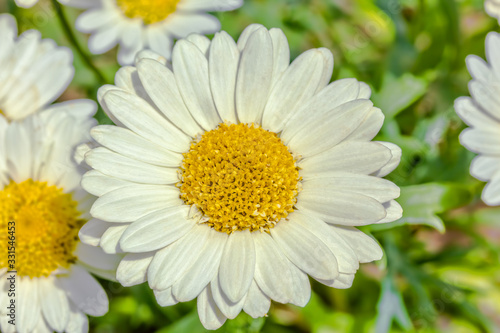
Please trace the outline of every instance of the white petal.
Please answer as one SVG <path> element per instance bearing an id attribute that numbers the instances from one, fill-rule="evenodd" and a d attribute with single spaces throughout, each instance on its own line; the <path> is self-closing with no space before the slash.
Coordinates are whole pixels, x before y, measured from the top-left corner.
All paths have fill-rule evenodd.
<path id="1" fill-rule="evenodd" d="M 207 37 L 199 34 L 191 34 L 185 39 L 197 46 L 204 55 L 207 56 L 208 52 L 211 42 Z"/>
<path id="2" fill-rule="evenodd" d="M 377 224 L 384 223 L 392 222 L 397 220 L 401 218 L 403 214 L 403 210 L 400 204 L 394 200 L 390 200 L 390 201 L 384 203 L 383 205 L 386 210 L 386 216 L 385 218 L 381 220 L 376 222 Z"/>
<path id="3" fill-rule="evenodd" d="M 282 221 L 271 229 L 271 235 L 288 259 L 299 268 L 313 277 L 323 279 L 334 279 L 338 274 L 337 260 L 329 248 L 317 237 L 307 229 L 301 226 L 301 224 L 293 221 L 296 219 L 303 219 L 302 215 L 291 213 L 288 221 Z"/>
<path id="4" fill-rule="evenodd" d="M 235 232 L 230 235 L 225 248 L 220 265 L 219 272 L 219 281 L 222 289 L 230 301 L 234 302 L 238 302 L 247 292 L 253 279 L 255 268 L 256 258 L 254 242 L 249 230 Z"/>
<path id="5" fill-rule="evenodd" d="M 474 100 L 485 112 L 498 121 L 500 120 L 500 113 L 497 108 L 498 105 L 500 105 L 500 97 L 498 93 L 500 88 L 500 84 L 495 82 L 487 83 L 480 82 L 480 81 L 473 80 L 469 82 L 469 89 L 470 93 Z"/>
<path id="6" fill-rule="evenodd" d="M 293 287 L 293 294 L 291 298 L 290 303 L 298 306 L 303 307 L 309 302 L 311 295 L 311 286 L 309 280 L 308 275 L 294 265 L 292 265 L 291 268 L 292 275 L 291 276 Z"/>
<path id="7" fill-rule="evenodd" d="M 337 108 L 337 107 L 350 101 L 356 100 L 359 92 L 359 82 L 355 79 L 342 79 L 333 82 L 301 106 L 293 115 L 285 127 L 281 137 L 284 142 L 288 142 L 293 135 L 306 125 L 314 121 L 315 117 L 320 117 L 327 114 L 331 117 L 337 116 L 335 112 L 339 112 L 343 109 Z"/>
<path id="8" fill-rule="evenodd" d="M 471 151 L 478 153 L 496 155 L 500 155 L 500 136 L 495 132 L 487 130 L 480 129 L 466 128 L 460 135 L 460 140 L 461 144 Z"/>
<path id="9" fill-rule="evenodd" d="M 251 35 L 256 31 L 261 28 L 265 28 L 263 25 L 259 24 L 250 24 L 244 29 L 239 38 L 237 42 L 238 49 L 241 51 L 244 49 Z"/>
<path id="10" fill-rule="evenodd" d="M 359 82 L 360 87 L 359 85 L 360 90 L 358 95 L 358 99 L 369 99 L 371 95 L 371 89 L 369 85 L 363 82 Z"/>
<path id="11" fill-rule="evenodd" d="M 249 289 L 245 302 L 243 309 L 249 315 L 254 318 L 262 317 L 266 315 L 269 310 L 271 302 L 270 298 L 264 294 L 261 290 L 257 285 L 255 281 L 253 281 Z"/>
<path id="12" fill-rule="evenodd" d="M 113 223 L 104 233 L 101 238 L 99 245 L 103 249 L 105 253 L 112 254 L 119 253 L 123 252 L 119 246 L 119 241 L 121 237 L 130 224 L 128 223 L 120 224 L 122 223 Z"/>
<path id="13" fill-rule="evenodd" d="M 121 188 L 107 193 L 97 199 L 92 207 L 91 212 L 92 216 L 103 221 L 114 222 L 133 222 L 144 216 L 163 209 L 181 205 L 182 201 L 179 197 L 179 191 L 175 186 L 143 185 L 138 184 Z"/>
<path id="14" fill-rule="evenodd" d="M 46 321 L 51 328 L 56 331 L 63 331 L 66 327 L 69 320 L 70 312 L 68 300 L 64 290 L 59 287 L 59 283 L 52 277 L 44 279 L 40 279 L 39 284 L 39 288 L 38 290 L 41 303 L 42 312 Z"/>
<path id="15" fill-rule="evenodd" d="M 93 316 L 103 316 L 108 310 L 109 301 L 106 293 L 99 283 L 85 270 L 77 266 L 73 266 L 68 277 L 60 278 L 61 283 L 70 298 L 81 311 Z"/>
<path id="16" fill-rule="evenodd" d="M 86 173 L 83 177 L 81 183 L 82 187 L 88 192 L 96 196 L 101 196 L 105 194 L 114 190 L 135 184 L 121 179 L 108 176 L 96 170 L 91 170 Z"/>
<path id="17" fill-rule="evenodd" d="M 243 0 L 191 0 L 187 1 L 180 2 L 177 6 L 178 10 L 187 11 L 194 11 L 215 12 L 232 10 L 241 7 L 243 4 Z"/>
<path id="18" fill-rule="evenodd" d="M 364 263 L 370 262 L 381 259 L 383 255 L 382 249 L 378 243 L 372 238 L 361 231 L 353 227 L 330 226 L 333 230 L 346 240 L 346 241 L 356 254 L 358 256 L 359 262 Z"/>
<path id="19" fill-rule="evenodd" d="M 22 278 L 18 277 L 16 282 L 18 290 L 17 300 L 18 312 L 17 325 L 20 332 L 28 332 L 32 331 L 39 321 L 43 321 L 43 317 L 41 315 L 41 310 L 40 305 L 38 279 L 36 278 L 32 280 L 28 277 Z M 3 310 L 2 315 L 3 317 Z"/>
<path id="20" fill-rule="evenodd" d="M 213 299 L 210 286 L 207 286 L 197 299 L 197 307 L 200 320 L 203 325 L 206 329 L 214 330 L 220 328 L 224 323 L 227 319 L 217 307 Z"/>
<path id="21" fill-rule="evenodd" d="M 173 37 L 169 35 L 164 31 L 163 27 L 155 27 L 151 26 L 145 30 L 146 42 L 145 44 L 149 46 L 152 50 L 164 56 L 165 57 L 170 59 L 172 50 L 173 42 Z"/>
<path id="22" fill-rule="evenodd" d="M 170 15 L 162 24 L 165 30 L 170 34 L 177 38 L 177 39 L 186 37 L 192 33 L 205 34 L 211 34 L 220 30 L 220 23 L 218 19 L 211 15 L 203 13 L 183 12 L 177 11 Z"/>
<path id="23" fill-rule="evenodd" d="M 358 270 L 359 266 L 357 255 L 351 248 L 349 244 L 346 240 L 327 224 L 318 218 L 314 216 L 302 213 L 297 211 L 293 213 L 296 214 L 301 215 L 301 218 L 294 220 L 298 223 L 312 232 L 316 236 L 324 242 L 335 256 L 337 260 L 339 272 L 344 273 L 354 273 Z"/>
<path id="24" fill-rule="evenodd" d="M 75 305 L 70 302 L 70 309 L 71 311 L 70 316 L 66 330 L 67 333 L 87 333 L 89 329 L 89 325 L 87 316 L 85 314 L 78 310 L 78 309 Z"/>
<path id="25" fill-rule="evenodd" d="M 234 41 L 225 31 L 216 34 L 212 42 L 210 47 L 209 68 L 210 84 L 213 97 L 218 112 L 222 121 L 227 121 L 233 123 L 237 123 L 235 104 L 235 94 L 236 80 L 240 54 Z"/>
<path id="26" fill-rule="evenodd" d="M 283 128 L 286 122 L 300 106 L 314 95 L 322 79 L 324 67 L 324 57 L 322 52 L 317 49 L 312 49 L 303 53 L 298 57 L 292 63 L 276 82 L 272 90 L 264 110 L 262 122 L 263 127 L 269 129 L 274 132 L 280 132 Z"/>
<path id="27" fill-rule="evenodd" d="M 93 270 L 110 271 L 115 271 L 118 265 L 121 258 L 120 256 L 108 254 L 104 253 L 100 247 L 96 246 L 92 246 L 82 243 L 78 243 L 76 249 L 74 253 L 77 257 L 79 261 Z"/>
<path id="28" fill-rule="evenodd" d="M 386 217 L 386 212 L 382 204 L 375 199 L 362 194 L 350 192 L 315 189 L 303 190 L 299 193 L 296 206 L 301 210 L 309 211 L 326 222 L 335 224 L 348 225 L 365 225 L 374 223 Z"/>
<path id="29" fill-rule="evenodd" d="M 165 57 L 151 50 L 147 49 L 143 50 L 141 50 L 136 56 L 136 67 L 140 62 L 140 61 L 144 59 L 148 59 L 153 60 L 163 65 L 163 66 L 167 66 L 167 68 L 171 69 L 171 65 Z"/>
<path id="30" fill-rule="evenodd" d="M 181 97 L 175 77 L 171 70 L 152 60 L 146 59 L 141 61 L 137 65 L 139 74 L 141 81 L 150 97 L 161 111 L 170 121 L 192 137 L 196 137 L 202 130 L 192 117 Z"/>
<path id="31" fill-rule="evenodd" d="M 192 264 L 198 257 L 213 231 L 207 225 L 196 225 L 191 231 L 174 243 L 158 251 L 155 255 L 148 269 L 148 280 L 149 284 L 152 289 L 164 290 L 173 285 Z"/>
<path id="32" fill-rule="evenodd" d="M 372 108 L 368 115 L 361 123 L 357 129 L 344 139 L 347 141 L 371 141 L 378 133 L 382 127 L 385 117 L 382 111 L 378 108 Z"/>
<path id="33" fill-rule="evenodd" d="M 372 108 L 372 103 L 368 100 L 356 100 L 343 104 L 331 112 L 338 116 L 327 116 L 319 117 L 296 133 L 287 143 L 290 148 L 295 152 L 304 156 L 311 156 L 315 154 L 320 153 L 334 146 L 339 143 L 352 133 L 368 115 Z M 314 135 L 309 134 L 314 132 Z"/>
<path id="34" fill-rule="evenodd" d="M 500 204 L 500 173 L 498 172 L 497 172 L 488 183 L 483 190 L 481 197 L 484 202 L 488 205 L 491 206 L 495 206 Z"/>
<path id="35" fill-rule="evenodd" d="M 260 123 L 263 111 L 267 101 L 272 82 L 273 62 L 273 51 L 272 40 L 268 31 L 264 28 L 260 28 L 252 33 L 241 53 L 241 57 L 237 75 L 236 88 L 236 109 L 239 120 L 243 123 Z"/>
<path id="36" fill-rule="evenodd" d="M 172 292 L 176 299 L 181 302 L 190 301 L 199 295 L 216 275 L 227 238 L 227 234 L 219 232 L 212 232 L 211 236 L 207 242 L 204 248 L 191 266 L 177 282 L 172 286 Z"/>
<path id="37" fill-rule="evenodd" d="M 118 41 L 120 30 L 121 30 L 119 25 L 114 24 L 108 26 L 104 29 L 99 30 L 90 36 L 88 42 L 88 47 L 91 53 L 96 54 L 100 54 L 104 53 L 108 51 L 116 45 Z"/>
<path id="38" fill-rule="evenodd" d="M 113 13 L 107 10 L 104 10 L 100 8 L 95 8 L 97 9 L 92 9 L 84 12 L 77 18 L 75 22 L 75 26 L 78 31 L 86 33 L 90 33 L 94 31 L 111 23 L 116 17 Z"/>
<path id="39" fill-rule="evenodd" d="M 85 224 L 79 231 L 79 237 L 82 242 L 86 244 L 94 246 L 98 246 L 102 236 L 109 226 L 109 224 L 105 222 L 96 219 L 92 219 Z"/>
<path id="40" fill-rule="evenodd" d="M 358 193 L 373 198 L 382 203 L 399 197 L 400 191 L 399 187 L 393 183 L 387 180 L 372 176 L 344 172 L 329 173 L 326 177 L 306 180 L 302 183 L 303 190 L 314 191 L 319 191 L 324 195 L 329 196 L 330 191 L 334 195 L 341 191 Z"/>
<path id="41" fill-rule="evenodd" d="M 332 172 L 345 171 L 361 174 L 371 174 L 379 170 L 391 160 L 392 156 L 390 150 L 383 145 L 372 142 L 358 142 L 346 141 L 324 152 L 304 159 L 298 163 L 300 169 L 300 175 L 305 179 L 309 179 L 323 177 Z"/>
<path id="42" fill-rule="evenodd" d="M 147 252 L 143 253 L 135 253 L 127 254 L 121 261 L 118 267 L 116 274 L 117 279 L 123 286 L 127 287 L 143 283 L 147 280 L 147 270 L 153 258 L 155 252 Z"/>
<path id="43" fill-rule="evenodd" d="M 104 146 L 124 156 L 153 165 L 171 167 L 179 167 L 182 160 L 182 155 L 166 149 L 162 146 L 147 140 L 127 129 L 116 126 L 104 125 L 92 128 L 91 133 L 92 137 L 99 143 Z"/>
<path id="44" fill-rule="evenodd" d="M 245 297 L 241 299 L 241 300 L 237 302 L 233 302 L 228 299 L 221 289 L 219 279 L 217 274 L 210 284 L 210 286 L 213 298 L 217 306 L 224 315 L 229 319 L 234 319 L 241 311 L 245 302 Z"/>
<path id="45" fill-rule="evenodd" d="M 390 173 L 395 169 L 396 169 L 400 162 L 402 154 L 402 151 L 400 147 L 392 143 L 386 142 L 380 142 L 380 141 L 376 143 L 378 143 L 388 148 L 391 152 L 392 157 L 391 158 L 387 164 L 375 173 L 374 172 L 374 176 L 380 177 L 384 177 Z"/>
<path id="46" fill-rule="evenodd" d="M 319 282 L 328 286 L 331 287 L 339 289 L 346 289 L 351 287 L 355 276 L 355 274 L 350 274 L 340 273 L 338 277 L 334 280 L 318 280 Z"/>
<path id="47" fill-rule="evenodd" d="M 160 306 L 169 306 L 177 304 L 178 302 L 172 293 L 172 289 L 171 287 L 164 290 L 153 290 L 157 301 Z"/>
<path id="48" fill-rule="evenodd" d="M 475 55 L 468 55 L 466 58 L 466 62 L 468 70 L 472 77 L 477 80 L 481 80 L 487 82 L 491 81 L 495 79 L 493 71 L 483 59 Z"/>
<path id="49" fill-rule="evenodd" d="M 273 75 L 272 73 L 273 81 L 273 86 L 288 67 L 290 63 L 290 51 L 288 41 L 285 35 L 281 29 L 275 28 L 268 30 L 272 40 L 273 46 Z"/>
<path id="50" fill-rule="evenodd" d="M 87 153 L 85 160 L 88 165 L 97 170 L 109 176 L 132 182 L 147 184 L 173 184 L 179 181 L 177 173 L 177 169 L 156 166 L 135 160 L 116 153 L 106 148 L 98 147 Z"/>
<path id="51" fill-rule="evenodd" d="M 500 124 L 498 120 L 492 117 L 487 113 L 482 110 L 470 97 L 460 97 L 455 100 L 455 110 L 459 117 L 468 125 L 473 127 L 477 127 L 494 130 L 500 130 Z"/>
<path id="52" fill-rule="evenodd" d="M 289 303 L 293 295 L 292 272 L 290 266 L 293 265 L 285 256 L 277 245 L 272 237 L 266 233 L 254 232 L 252 236 L 254 240 L 256 253 L 256 265 L 254 278 L 260 288 L 263 292 L 274 300 L 281 303 Z"/>
<path id="53" fill-rule="evenodd" d="M 189 149 L 190 139 L 156 111 L 152 106 L 142 99 L 133 94 L 124 91 L 112 90 L 107 93 L 104 97 L 107 106 L 113 115 L 122 123 L 127 127 L 139 135 L 150 141 L 160 144 L 173 151 L 183 153 Z"/>
<path id="54" fill-rule="evenodd" d="M 146 252 L 156 250 L 164 247 L 177 240 L 190 231 L 195 224 L 194 220 L 187 218 L 189 207 L 185 206 L 178 206 L 160 210 L 145 216 L 130 225 L 120 239 L 120 246 L 124 251 L 131 252 Z"/>
<path id="55" fill-rule="evenodd" d="M 487 156 L 479 155 L 474 158 L 471 163 L 470 168 L 470 174 L 477 179 L 482 181 L 486 181 L 490 180 L 497 171 L 500 170 L 500 156 Z"/>
<path id="56" fill-rule="evenodd" d="M 173 52 L 173 58 L 172 62 L 175 75 L 179 90 L 186 105 L 194 118 L 204 130 L 210 130 L 216 127 L 221 121 L 214 104 L 210 88 L 208 66 L 208 60 L 195 45 L 185 40 L 182 40 L 176 43 Z"/>

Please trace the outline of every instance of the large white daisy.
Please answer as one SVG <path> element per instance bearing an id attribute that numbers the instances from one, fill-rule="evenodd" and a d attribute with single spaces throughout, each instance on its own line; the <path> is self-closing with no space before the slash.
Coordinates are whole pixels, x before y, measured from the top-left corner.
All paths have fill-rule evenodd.
<path id="1" fill-rule="evenodd" d="M 9 121 L 21 119 L 42 109 L 58 98 L 71 82 L 74 74 L 73 60 L 71 51 L 64 47 L 58 47 L 53 40 L 47 39 L 42 40 L 40 32 L 33 30 L 29 30 L 18 36 L 17 31 L 17 25 L 14 17 L 8 14 L 0 14 L 0 83 L 0 116 L 6 117 Z"/>
<path id="2" fill-rule="evenodd" d="M 118 256 L 103 253 L 102 249 L 81 243 L 78 239 L 78 230 L 90 218 L 89 211 L 95 198 L 81 188 L 80 183 L 84 170 L 72 159 L 74 147 L 89 140 L 89 129 L 97 123 L 92 117 L 96 110 L 95 103 L 86 99 L 57 104 L 22 120 L 9 123 L 0 116 L 0 241 L 3 246 L 3 254 L 0 258 L 0 326 L 2 332 L 88 332 L 88 320 L 86 315 L 101 316 L 108 311 L 108 301 L 106 293 L 97 281 L 90 275 L 89 270 L 106 278 L 113 278 L 119 261 Z M 8 316 L 11 300 L 15 300 L 15 326 L 8 322 L 12 318 Z M 6 279 L 16 274 L 14 295 L 9 292 L 11 281 Z M 10 243 L 15 236 L 15 245 Z M 7 256 L 8 243 L 11 248 Z"/>
<path id="3" fill-rule="evenodd" d="M 136 67 L 124 67 L 116 75 L 116 86 L 103 86 L 99 93 L 100 103 L 118 126 L 97 126 L 90 133 L 100 146 L 86 152 L 85 160 L 94 169 L 84 176 L 81 186 L 98 197 L 90 212 L 97 219 L 86 224 L 80 232 L 82 241 L 99 244 L 109 253 L 127 253 L 117 270 L 117 278 L 125 287 L 148 281 L 160 305 L 165 306 L 198 298 L 199 317 L 206 328 L 215 329 L 243 310 L 254 317 L 265 316 L 272 300 L 304 306 L 311 296 L 308 275 L 324 284 L 337 288 L 350 288 L 359 263 L 381 259 L 383 253 L 376 241 L 358 230 L 356 226 L 393 221 L 401 217 L 401 207 L 393 200 L 399 196 L 399 187 L 382 178 L 398 165 L 401 153 L 397 146 L 383 142 L 371 142 L 383 123 L 384 115 L 371 103 L 369 86 L 354 79 L 343 79 L 329 84 L 333 68 L 333 55 L 324 48 L 308 50 L 290 64 L 288 42 L 282 31 L 251 24 L 236 42 L 225 32 L 218 33 L 210 43 L 201 37 L 178 41 L 174 47 L 172 64 L 147 52 L 140 54 Z"/>
<path id="4" fill-rule="evenodd" d="M 467 66 L 472 78 L 469 84 L 469 90 L 472 97 L 460 97 L 455 102 L 455 109 L 457 113 L 466 124 L 470 126 L 460 134 L 460 143 L 469 150 L 479 154 L 472 162 L 470 168 L 470 174 L 479 180 L 488 182 L 482 193 L 482 200 L 489 205 L 500 205 L 500 137 L 499 133 L 500 123 L 500 34 L 491 31 L 486 37 L 486 54 L 487 62 L 475 55 L 469 55 L 466 59 Z"/>
<path id="5" fill-rule="evenodd" d="M 243 0 L 87 0 L 83 1 L 79 0 L 77 6 L 88 8 L 76 21 L 76 28 L 82 32 L 93 34 L 89 39 L 89 48 L 92 53 L 99 54 L 106 52 L 119 43 L 118 61 L 122 65 L 132 64 L 138 51 L 142 49 L 150 49 L 165 57 L 170 58 L 174 38 L 183 38 L 192 33 L 209 34 L 220 30 L 220 23 L 217 18 L 205 12 L 212 11 L 226 11 L 238 8 L 243 4 Z M 205 37 L 197 36 L 196 38 L 205 39 Z M 204 43 L 210 43 L 207 39 Z"/>

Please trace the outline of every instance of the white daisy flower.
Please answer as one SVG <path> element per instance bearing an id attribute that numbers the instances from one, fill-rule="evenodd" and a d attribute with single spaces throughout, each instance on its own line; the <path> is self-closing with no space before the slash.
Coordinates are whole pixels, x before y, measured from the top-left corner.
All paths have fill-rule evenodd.
<path id="1" fill-rule="evenodd" d="M 95 54 L 105 53 L 119 43 L 118 61 L 122 65 L 132 64 L 138 51 L 149 48 L 165 57 L 170 58 L 174 38 L 183 38 L 192 33 L 210 34 L 220 30 L 220 23 L 217 18 L 205 12 L 212 11 L 226 11 L 238 8 L 243 4 L 243 0 L 84 0 L 67 0 L 70 7 L 74 1 L 81 7 L 89 8 L 76 20 L 76 27 L 79 31 L 91 34 L 88 44 L 91 52 Z"/>
<path id="2" fill-rule="evenodd" d="M 16 21 L 14 17 L 8 14 L 0 14 L 0 82 L 5 83 L 0 86 L 0 113 L 10 121 L 21 119 L 42 109 L 57 99 L 67 87 L 73 78 L 74 72 L 72 53 L 68 48 L 58 47 L 54 41 L 50 39 L 42 40 L 40 32 L 35 30 L 29 30 L 18 36 Z"/>
<path id="3" fill-rule="evenodd" d="M 23 120 L 9 123 L 0 116 L 0 241 L 5 250 L 0 258 L 0 304 L 0 327 L 2 332 L 88 332 L 88 321 L 86 314 L 102 317 L 108 310 L 107 294 L 94 277 L 90 276 L 89 270 L 106 278 L 114 278 L 119 261 L 118 256 L 103 253 L 102 249 L 81 243 L 78 239 L 78 229 L 91 218 L 88 212 L 95 198 L 81 188 L 80 183 L 84 171 L 71 157 L 76 146 L 90 139 L 88 132 L 96 123 L 92 117 L 96 110 L 95 102 L 87 100 L 77 100 L 58 104 Z M 9 323 L 9 306 L 11 298 L 15 300 L 15 326 Z M 9 295 L 10 277 L 15 274 L 15 296 Z M 14 257 L 7 255 L 7 245 L 16 247 Z M 15 245 L 9 243 L 15 236 Z"/>
<path id="4" fill-rule="evenodd" d="M 337 288 L 349 288 L 360 263 L 381 259 L 382 251 L 376 241 L 358 230 L 356 226 L 393 221 L 401 217 L 401 207 L 393 200 L 399 196 L 399 187 L 382 178 L 399 164 L 401 150 L 391 143 L 370 142 L 382 126 L 384 115 L 371 103 L 369 86 L 354 79 L 343 79 L 329 84 L 333 68 L 333 55 L 324 48 L 308 50 L 290 64 L 288 42 L 282 31 L 251 24 L 236 42 L 225 32 L 218 33 L 210 43 L 201 36 L 176 42 L 172 65 L 150 52 L 140 53 L 136 67 L 124 67 L 116 75 L 116 86 L 103 86 L 99 93 L 100 102 L 117 126 L 96 126 L 90 133 L 100 146 L 85 153 L 85 160 L 94 169 L 84 176 L 81 186 L 98 197 L 90 212 L 97 219 L 86 224 L 80 232 L 83 241 L 99 244 L 109 253 L 127 253 L 118 268 L 117 278 L 125 287 L 148 281 L 160 305 L 165 306 L 198 298 L 199 317 L 206 328 L 215 329 L 242 310 L 254 317 L 265 316 L 272 300 L 304 306 L 308 302 L 311 290 L 308 275 L 324 284 Z"/>
<path id="5" fill-rule="evenodd" d="M 469 150 L 478 154 L 471 163 L 470 174 L 479 180 L 488 182 L 482 193 L 482 200 L 488 205 L 494 206 L 500 204 L 500 138 L 498 134 L 500 127 L 500 62 L 498 58 L 500 54 L 500 34 L 491 31 L 486 38 L 486 54 L 487 62 L 475 55 L 469 55 L 466 59 L 467 66 L 472 79 L 469 83 L 469 90 L 472 97 L 460 97 L 455 102 L 455 110 L 462 120 L 471 127 L 464 130 L 460 136 L 460 143 Z"/>

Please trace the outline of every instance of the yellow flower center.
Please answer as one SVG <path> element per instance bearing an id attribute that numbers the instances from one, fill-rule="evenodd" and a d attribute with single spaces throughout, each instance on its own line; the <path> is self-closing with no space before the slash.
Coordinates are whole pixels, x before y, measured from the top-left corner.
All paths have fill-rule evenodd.
<path id="1" fill-rule="evenodd" d="M 177 4 L 181 0 L 116 0 L 119 7 L 124 14 L 126 16 L 133 19 L 138 18 L 142 19 L 145 24 L 153 24 L 165 20 L 168 16 L 176 11 Z"/>
<path id="2" fill-rule="evenodd" d="M 77 209 L 77 203 L 72 199 L 72 195 L 63 193 L 63 190 L 55 186 L 49 186 L 44 182 L 34 181 L 30 179 L 18 184 L 13 181 L 0 192 L 0 243 L 3 247 L 4 255 L 0 257 L 0 268 L 6 267 L 10 270 L 17 270 L 18 276 L 40 277 L 49 275 L 58 268 L 68 268 L 76 259 L 73 254 L 78 242 L 78 231 L 85 221 L 80 218 L 81 213 Z M 15 262 L 9 260 L 14 260 L 12 256 L 8 257 L 7 248 L 15 246 Z M 10 243 L 15 236 L 15 244 Z"/>
<path id="3" fill-rule="evenodd" d="M 222 124 L 217 128 L 203 134 L 200 140 L 192 144 L 189 152 L 185 153 L 181 169 L 181 181 L 178 185 L 184 202 L 189 205 L 195 205 L 208 219 L 207 224 L 220 232 L 231 233 L 235 231 L 249 229 L 250 231 L 261 230 L 267 231 L 293 211 L 298 191 L 299 173 L 293 156 L 277 135 L 254 125 L 240 124 Z"/>

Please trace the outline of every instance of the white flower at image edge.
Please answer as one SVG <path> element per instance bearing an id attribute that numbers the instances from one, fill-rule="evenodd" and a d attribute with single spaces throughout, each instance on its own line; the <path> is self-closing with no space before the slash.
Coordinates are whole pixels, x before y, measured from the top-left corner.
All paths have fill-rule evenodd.
<path id="1" fill-rule="evenodd" d="M 29 30 L 18 36 L 16 21 L 14 17 L 8 14 L 0 14 L 0 83 L 0 117 L 6 117 L 9 121 L 22 119 L 42 109 L 57 99 L 68 86 L 74 76 L 73 57 L 71 51 L 64 47 L 58 47 L 54 41 L 50 39 L 42 40 L 40 32 L 35 30 Z"/>
<path id="2" fill-rule="evenodd" d="M 402 151 L 395 144 L 371 141 L 383 125 L 384 115 L 371 103 L 369 86 L 354 79 L 342 79 L 329 84 L 333 69 L 333 56 L 326 48 L 313 49 L 301 54 L 291 65 L 287 39 L 281 30 L 251 25 L 242 34 L 237 43 L 225 32 L 217 33 L 209 44 L 201 37 L 178 41 L 174 47 L 172 65 L 148 50 L 138 54 L 136 67 L 124 67 L 116 74 L 116 86 L 103 86 L 99 92 L 100 103 L 117 126 L 96 126 L 90 133 L 100 146 L 85 152 L 85 161 L 94 169 L 83 176 L 82 187 L 98 197 L 91 210 L 93 217 L 80 231 L 81 241 L 100 246 L 108 253 L 126 253 L 117 270 L 117 278 L 125 287 L 148 281 L 160 305 L 166 306 L 198 298 L 198 311 L 202 324 L 209 329 L 216 329 L 243 310 L 253 317 L 266 316 L 271 300 L 303 306 L 307 304 L 311 291 L 308 275 L 325 285 L 337 288 L 349 288 L 360 264 L 382 258 L 382 250 L 376 241 L 355 227 L 364 225 L 390 222 L 401 218 L 402 209 L 394 199 L 401 193 L 396 185 L 382 178 L 398 165 Z"/>
<path id="3" fill-rule="evenodd" d="M 487 14 L 492 17 L 495 18 L 500 21 L 500 0 L 485 0 L 484 4 L 484 8 Z"/>
<path id="4" fill-rule="evenodd" d="M 469 90 L 472 97 L 460 97 L 455 102 L 455 110 L 462 120 L 470 127 L 464 130 L 460 136 L 460 143 L 469 150 L 478 154 L 471 163 L 470 174 L 479 180 L 488 182 L 482 193 L 482 199 L 487 205 L 495 206 L 500 204 L 500 136 L 498 130 L 500 126 L 500 34 L 491 31 L 486 38 L 486 56 L 487 62 L 475 55 L 469 55 L 466 59 L 467 66 L 472 79 L 469 83 Z"/>
<path id="5" fill-rule="evenodd" d="M 136 53 L 143 49 L 150 49 L 165 57 L 170 58 L 174 39 L 186 37 L 192 33 L 210 34 L 220 30 L 220 21 L 214 16 L 206 13 L 232 10 L 242 6 L 244 0 L 83 0 L 66 0 L 67 5 L 88 9 L 76 20 L 76 27 L 79 31 L 91 34 L 88 45 L 91 52 L 95 54 L 105 53 L 119 43 L 118 60 L 121 65 L 133 64 Z M 204 42 L 209 44 L 207 37 L 197 36 L 196 38 L 207 40 Z"/>
<path id="6" fill-rule="evenodd" d="M 90 219 L 89 209 L 96 199 L 81 188 L 80 183 L 84 171 L 73 159 L 73 152 L 76 146 L 88 141 L 90 128 L 97 123 L 92 117 L 96 110 L 96 104 L 88 100 L 75 100 L 54 105 L 23 120 L 9 123 L 0 116 L 0 229 L 0 240 L 5 246 L 4 254 L 0 258 L 0 327 L 2 332 L 88 332 L 88 320 L 86 315 L 103 316 L 108 310 L 108 301 L 106 293 L 89 271 L 109 279 L 114 279 L 120 256 L 105 254 L 100 248 L 81 243 L 78 239 L 78 231 L 84 223 Z M 15 263 L 7 261 L 14 258 L 7 256 L 7 246 L 15 236 Z M 9 296 L 10 282 L 7 278 L 12 276 L 12 270 L 16 270 L 15 287 L 15 297 Z M 7 307 L 11 299 L 15 299 L 15 325 L 10 324 L 10 311 Z"/>

